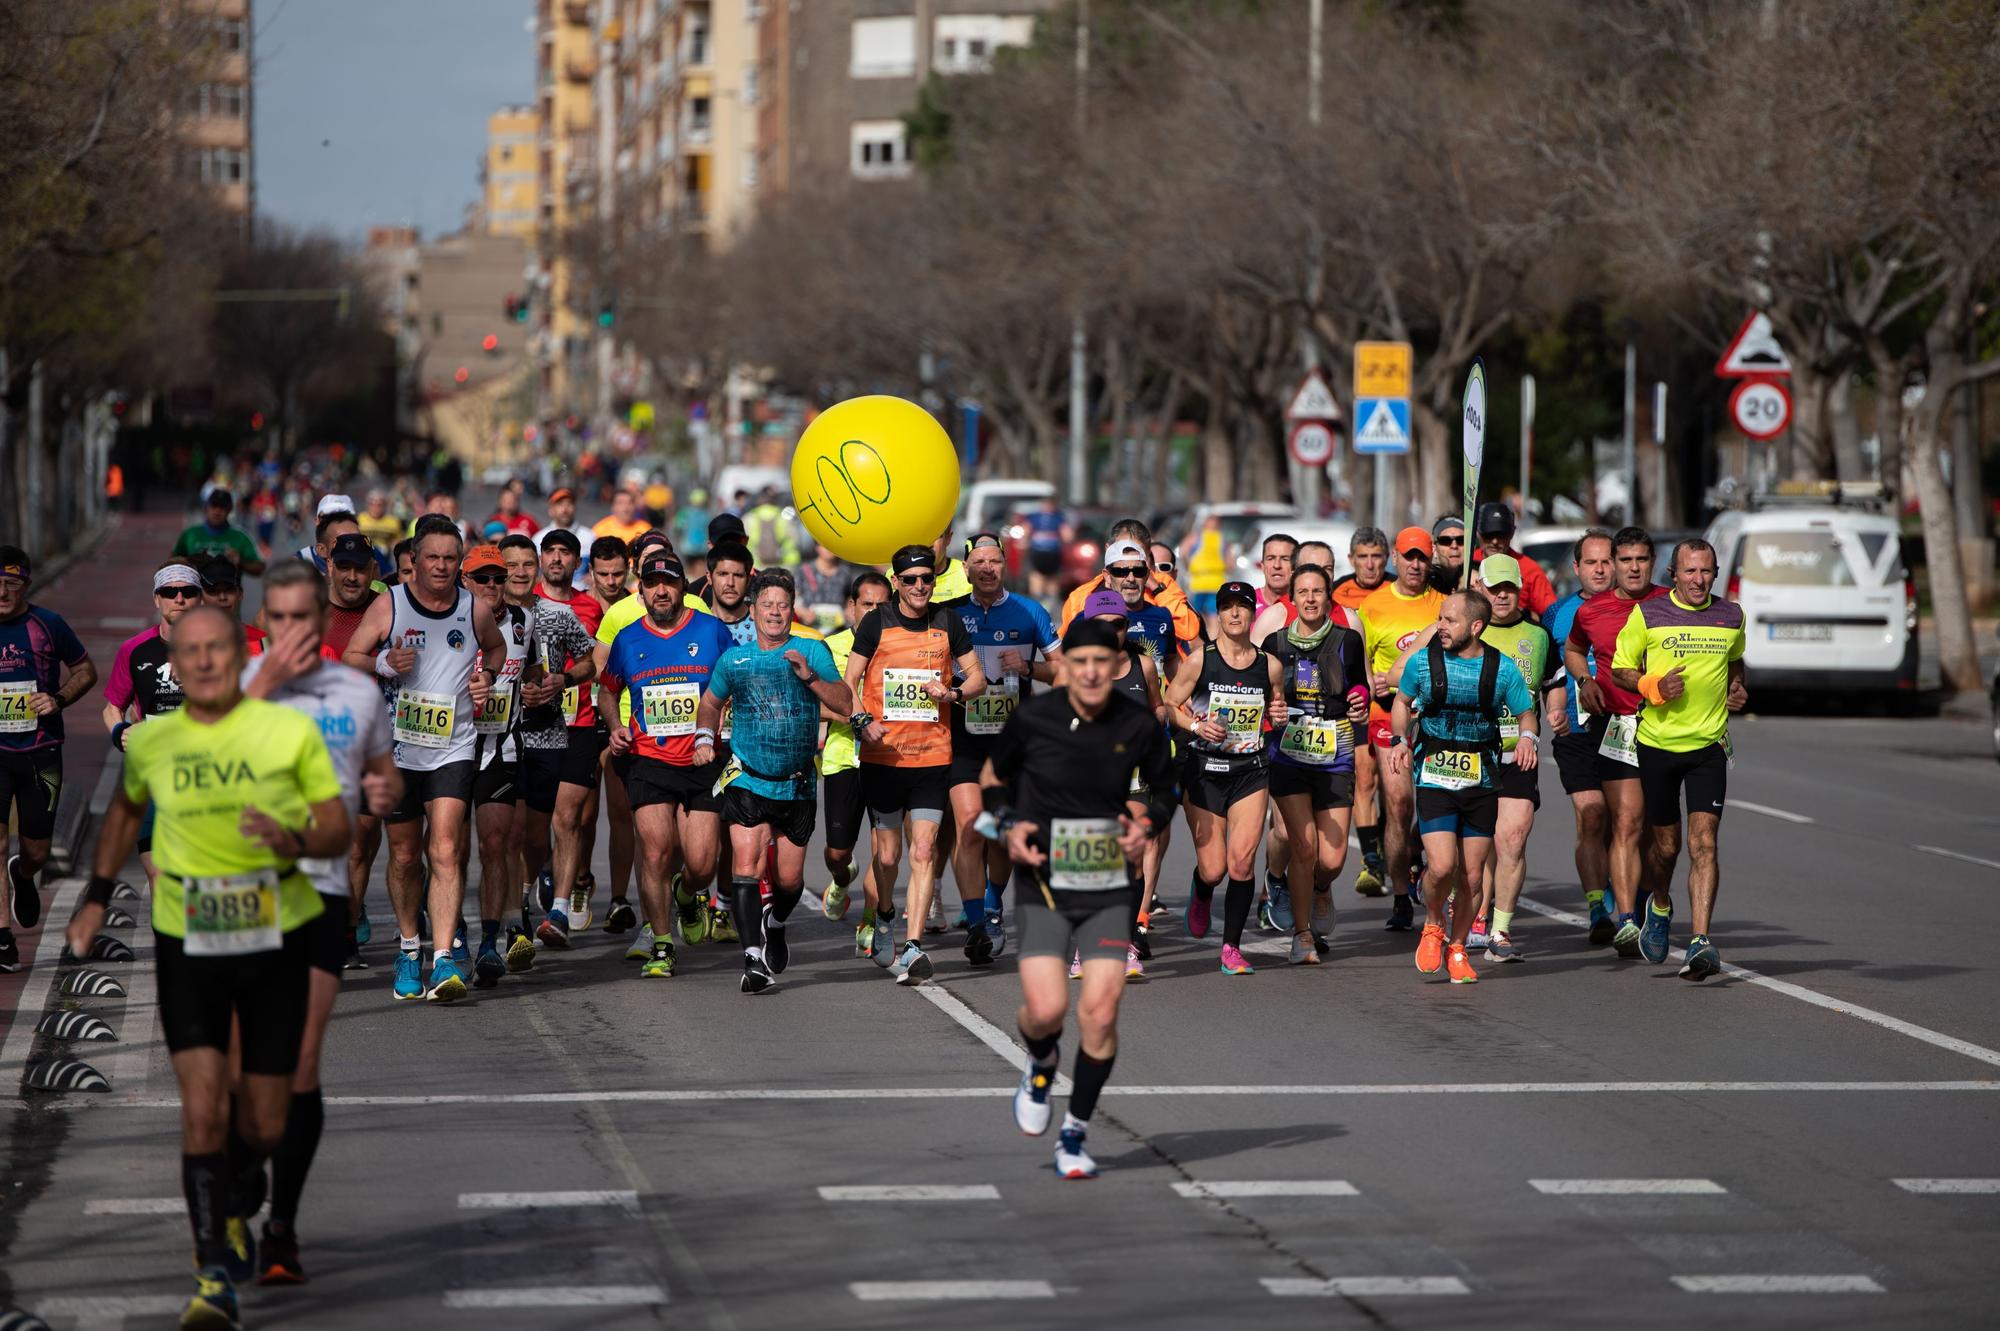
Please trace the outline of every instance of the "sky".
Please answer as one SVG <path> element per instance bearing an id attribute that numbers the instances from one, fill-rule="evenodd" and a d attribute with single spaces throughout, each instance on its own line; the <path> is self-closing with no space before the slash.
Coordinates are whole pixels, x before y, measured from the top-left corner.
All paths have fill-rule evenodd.
<path id="1" fill-rule="evenodd" d="M 476 199 L 487 115 L 505 105 L 530 103 L 534 90 L 532 0 L 254 0 L 256 72 L 254 113 L 256 191 L 259 213 L 300 228 L 328 230 L 345 241 L 359 242 L 370 225 L 415 224 L 427 240 L 459 229 L 467 205 Z"/>

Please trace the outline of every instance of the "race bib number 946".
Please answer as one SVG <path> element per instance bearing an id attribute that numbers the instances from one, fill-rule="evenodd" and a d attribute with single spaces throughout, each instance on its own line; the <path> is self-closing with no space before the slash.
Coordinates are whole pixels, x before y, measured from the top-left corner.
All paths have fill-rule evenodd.
<path id="1" fill-rule="evenodd" d="M 1482 772 L 1482 756 L 1475 752 L 1445 750 L 1431 753 L 1424 758 L 1422 766 L 1422 784 L 1438 789 L 1451 790 L 1467 789 L 1481 784 Z"/>

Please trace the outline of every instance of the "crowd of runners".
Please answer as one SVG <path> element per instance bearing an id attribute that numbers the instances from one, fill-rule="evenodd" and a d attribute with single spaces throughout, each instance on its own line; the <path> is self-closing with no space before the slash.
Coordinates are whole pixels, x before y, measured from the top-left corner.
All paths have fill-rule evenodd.
<path id="1" fill-rule="evenodd" d="M 742 518 L 722 512 L 699 533 L 654 530 L 628 501 L 592 529 L 558 489 L 543 523 L 515 509 L 475 533 L 441 504 L 397 535 L 338 494 L 320 500 L 312 545 L 271 557 L 236 526 L 221 490 L 150 577 L 155 624 L 122 645 L 102 682 L 102 719 L 124 763 L 66 944 L 85 956 L 135 850 L 149 882 L 160 1013 L 183 1104 L 182 1174 L 196 1245 L 196 1285 L 183 1326 L 237 1326 L 236 1284 L 304 1281 L 294 1221 L 323 1124 L 319 1048 L 344 975 L 380 958 L 376 919 L 395 932 L 380 990 L 349 981 L 345 1002 L 458 1003 L 558 957 L 591 928 L 622 936 L 635 979 L 670 979 L 681 947 L 736 947 L 745 995 L 783 983 L 799 908 L 852 924 L 855 959 L 905 986 L 1016 954 L 1028 1064 L 1012 1107 L 1022 1132 L 1046 1133 L 1073 978 L 1080 1038 L 1054 1160 L 1063 1177 L 1093 1176 L 1087 1126 L 1115 1062 L 1119 1001 L 1175 918 L 1193 940 L 1219 933 L 1221 973 L 1248 977 L 1247 931 L 1278 934 L 1290 965 L 1322 966 L 1333 948 L 1336 885 L 1356 845 L 1355 892 L 1386 901 L 1379 927 L 1413 934 L 1416 971 L 1470 985 L 1488 965 L 1527 961 L 1513 930 L 1546 766 L 1575 808 L 1575 863 L 1594 944 L 1657 966 L 1674 951 L 1672 880 L 1685 841 L 1691 918 L 1679 974 L 1697 982 L 1721 969 L 1711 930 L 1732 713 L 1743 706 L 1741 611 L 1713 594 L 1715 551 L 1698 539 L 1675 547 L 1665 588 L 1645 530 L 1591 531 L 1571 551 L 1580 591 L 1557 601 L 1545 572 L 1512 547 L 1512 513 L 1500 504 L 1432 528 L 1359 529 L 1345 552 L 1275 534 L 1261 548 L 1262 585 L 1226 581 L 1201 614 L 1183 591 L 1176 552 L 1135 519 L 1111 528 L 1102 572 L 1056 607 L 1009 589 L 1000 534 L 946 532 L 875 570 L 827 553 L 761 566 Z M 20 965 L 15 930 L 36 928 L 62 775 L 65 712 L 99 687 L 98 671 L 57 609 L 31 602 L 29 558 L 0 546 L 0 795 L 19 817 L 0 905 L 0 970 Z M 1177 814 L 1195 851 L 1191 882 L 1161 881 Z M 242 622 L 243 578 L 263 574 L 257 623 Z M 592 873 L 600 827 L 607 839 L 608 882 Z M 376 860 L 384 860 L 387 902 L 369 899 Z"/>

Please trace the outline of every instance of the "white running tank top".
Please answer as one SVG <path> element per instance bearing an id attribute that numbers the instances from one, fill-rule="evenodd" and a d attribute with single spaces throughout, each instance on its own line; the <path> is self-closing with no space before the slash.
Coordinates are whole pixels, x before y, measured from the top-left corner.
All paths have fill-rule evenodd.
<path id="1" fill-rule="evenodd" d="M 480 651 L 473 626 L 474 597 L 461 587 L 451 609 L 437 614 L 417 605 L 407 586 L 399 585 L 391 590 L 392 624 L 387 646 L 414 648 L 418 653 L 415 667 L 396 681 L 392 712 L 397 766 L 409 771 L 434 771 L 450 763 L 473 760 L 476 734 L 469 685 L 470 674 L 479 661 Z"/>

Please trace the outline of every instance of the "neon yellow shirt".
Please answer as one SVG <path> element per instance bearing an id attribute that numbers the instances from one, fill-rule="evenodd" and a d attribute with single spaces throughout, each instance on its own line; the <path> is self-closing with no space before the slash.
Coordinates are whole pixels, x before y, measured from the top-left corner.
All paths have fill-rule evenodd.
<path id="1" fill-rule="evenodd" d="M 1743 613 L 1736 603 L 1711 596 L 1701 607 L 1690 607 L 1673 592 L 1635 603 L 1615 642 L 1613 669 L 1637 669 L 1644 675 L 1662 675 L 1680 666 L 1684 693 L 1662 706 L 1643 703 L 1638 714 L 1636 738 L 1640 745 L 1673 752 L 1689 752 L 1727 741 L 1728 724 L 1727 697 L 1729 664 L 1743 658 L 1746 640 Z"/>
<path id="2" fill-rule="evenodd" d="M 179 878 L 235 875 L 279 865 L 272 851 L 240 834 L 239 821 L 245 806 L 254 805 L 286 828 L 301 829 L 307 824 L 310 805 L 341 796 L 340 783 L 315 721 L 289 707 L 247 697 L 213 725 L 194 720 L 186 706 L 128 731 L 123 779 L 125 794 L 135 803 L 154 802 L 157 812 L 152 850 L 161 873 L 153 900 L 152 925 L 160 933 L 180 939 L 186 936 L 185 901 Z M 306 876 L 295 869 L 279 881 L 279 928 L 287 933 L 321 914 L 321 900 Z"/>
<path id="3" fill-rule="evenodd" d="M 828 722 L 825 739 L 820 759 L 820 772 L 823 777 L 859 767 L 858 748 L 850 726 L 843 722 Z M 853 629 L 845 628 L 825 639 L 837 670 L 844 679 L 854 640 Z"/>

